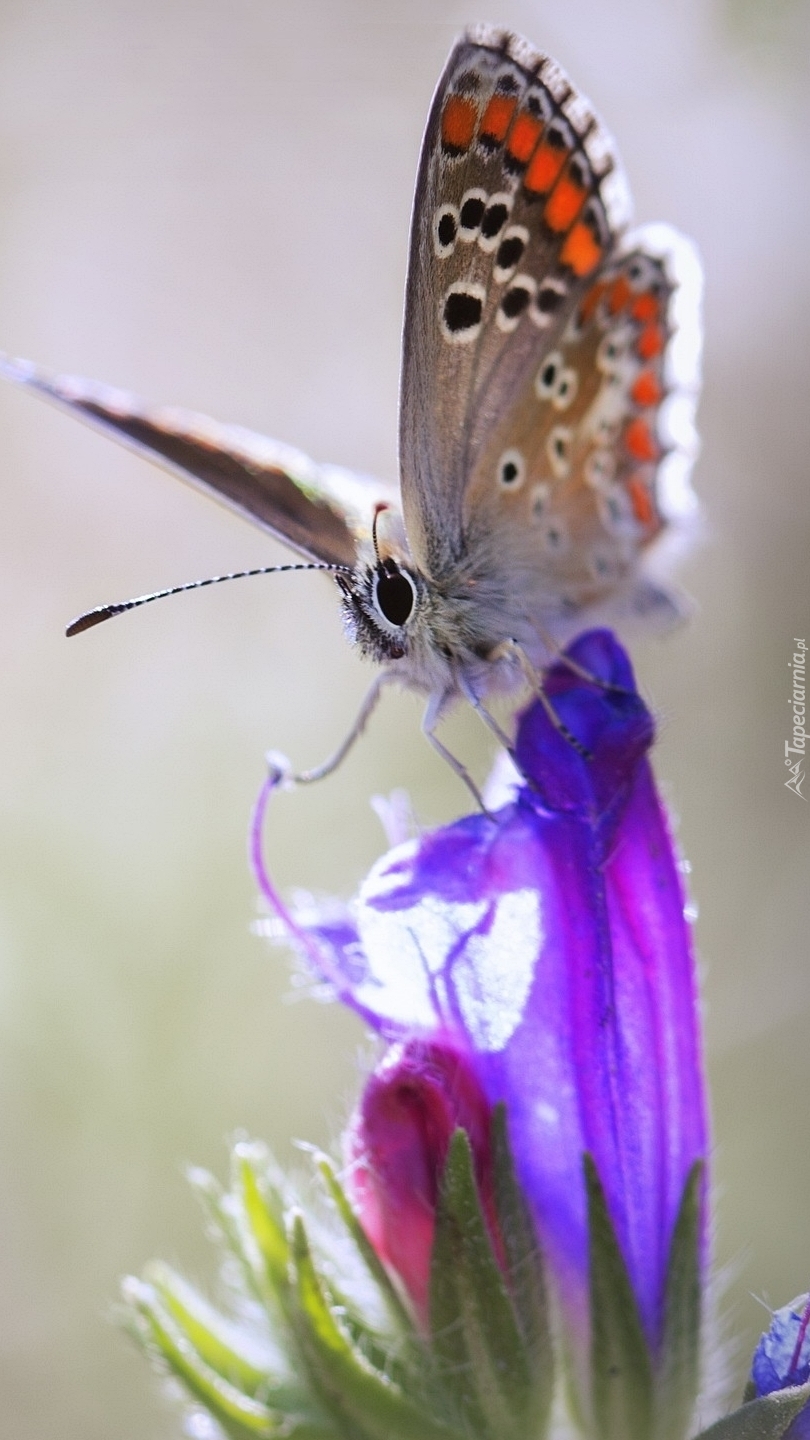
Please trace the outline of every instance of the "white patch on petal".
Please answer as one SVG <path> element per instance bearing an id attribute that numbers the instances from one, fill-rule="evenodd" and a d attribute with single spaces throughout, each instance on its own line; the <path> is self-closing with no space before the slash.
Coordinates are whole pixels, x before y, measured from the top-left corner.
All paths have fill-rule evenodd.
<path id="1" fill-rule="evenodd" d="M 453 966 L 452 976 L 458 1004 L 474 1045 L 480 1050 L 498 1052 L 504 1048 L 522 1019 L 544 935 L 540 910 L 540 898 L 536 890 L 527 889 L 504 894 L 497 903 L 490 930 L 486 935 L 471 935 L 460 958 Z"/>
<path id="2" fill-rule="evenodd" d="M 374 901 L 396 892 L 409 878 L 401 866 L 417 849 L 417 842 L 410 842 L 385 858 L 384 865 L 372 871 L 361 893 L 358 920 L 360 940 L 368 962 L 368 975 L 352 989 L 357 1002 L 372 1009 L 380 1018 L 388 1018 L 404 1026 L 432 1028 L 445 1017 L 447 1001 L 444 974 L 454 948 L 483 919 L 489 902 L 455 903 L 428 894 L 410 908 L 377 909 Z"/>

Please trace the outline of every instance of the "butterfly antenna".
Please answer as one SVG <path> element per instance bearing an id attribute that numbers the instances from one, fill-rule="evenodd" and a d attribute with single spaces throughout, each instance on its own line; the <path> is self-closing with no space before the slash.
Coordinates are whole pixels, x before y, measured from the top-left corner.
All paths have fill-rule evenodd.
<path id="1" fill-rule="evenodd" d="M 173 586 L 121 602 L 97 607 L 75 618 L 66 628 L 66 636 L 73 636 L 115 616 L 168 596 L 232 580 L 269 574 L 297 571 L 351 572 L 351 567 L 342 564 L 320 563 L 297 563 L 293 564 L 266 566 L 209 577 Z"/>
<path id="2" fill-rule="evenodd" d="M 377 528 L 379 515 L 390 508 L 387 502 L 378 502 L 375 506 L 372 524 L 372 541 L 376 559 L 379 565 L 381 563 L 377 535 Z"/>

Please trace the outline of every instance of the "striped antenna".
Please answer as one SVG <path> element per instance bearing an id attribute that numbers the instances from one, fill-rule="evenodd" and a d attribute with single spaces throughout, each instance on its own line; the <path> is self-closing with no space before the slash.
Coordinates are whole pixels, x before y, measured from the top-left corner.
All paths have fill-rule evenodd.
<path id="1" fill-rule="evenodd" d="M 66 635 L 70 637 L 80 633 L 108 619 L 138 607 L 169 596 L 232 580 L 269 574 L 296 571 L 319 571 L 351 573 L 351 566 L 331 563 L 298 563 L 261 567 L 219 575 L 180 584 L 122 602 L 97 607 L 76 617 L 66 628 Z"/>

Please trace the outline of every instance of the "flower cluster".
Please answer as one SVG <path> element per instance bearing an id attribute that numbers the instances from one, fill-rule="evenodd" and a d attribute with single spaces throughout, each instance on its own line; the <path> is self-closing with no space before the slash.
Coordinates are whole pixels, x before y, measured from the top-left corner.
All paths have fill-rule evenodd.
<path id="1" fill-rule="evenodd" d="M 626 656 L 608 631 L 583 635 L 547 674 L 543 695 L 519 717 L 511 779 L 484 812 L 394 846 L 371 870 L 353 905 L 320 913 L 286 907 L 263 866 L 261 842 L 265 810 L 280 777 L 272 774 L 261 795 L 253 832 L 253 861 L 264 900 L 315 974 L 378 1033 L 385 1047 L 346 1132 L 344 1186 L 326 1158 L 317 1162 L 332 1214 L 310 1213 L 261 1151 L 237 1146 L 230 1192 L 206 1178 L 201 1188 L 220 1235 L 238 1262 L 234 1314 L 224 1318 L 164 1266 L 127 1289 L 136 1327 L 228 1434 L 374 1440 L 535 1440 L 574 1433 L 600 1440 L 684 1440 L 712 1418 L 701 1407 L 708 1255 L 708 1131 L 694 960 L 681 871 L 647 758 L 654 731 Z M 810 1432 L 810 1312 L 805 1299 L 777 1315 L 758 1349 L 744 1406 L 700 1433 L 715 1440 L 760 1436 L 796 1440 Z"/>

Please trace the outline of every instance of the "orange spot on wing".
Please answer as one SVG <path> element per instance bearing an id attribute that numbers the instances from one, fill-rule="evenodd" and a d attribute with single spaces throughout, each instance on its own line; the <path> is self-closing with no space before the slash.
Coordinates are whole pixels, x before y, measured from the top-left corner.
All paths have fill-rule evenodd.
<path id="1" fill-rule="evenodd" d="M 557 182 L 544 209 L 544 219 L 551 229 L 558 232 L 564 232 L 569 229 L 582 207 L 587 195 L 587 189 L 574 182 L 568 175 L 563 175 Z"/>
<path id="2" fill-rule="evenodd" d="M 659 446 L 650 428 L 642 418 L 635 418 L 629 422 L 624 433 L 624 446 L 633 458 L 639 461 L 651 462 L 657 460 L 659 456 Z"/>
<path id="3" fill-rule="evenodd" d="M 515 160 L 521 163 L 526 163 L 531 156 L 543 128 L 542 122 L 536 117 L 524 109 L 515 119 L 509 132 L 507 143 L 507 151 Z"/>
<path id="4" fill-rule="evenodd" d="M 606 282 L 600 280 L 588 291 L 584 298 L 580 307 L 580 321 L 585 324 L 589 322 L 597 306 L 604 295 L 607 288 Z"/>
<path id="5" fill-rule="evenodd" d="M 652 525 L 656 518 L 656 514 L 648 486 L 644 482 L 639 476 L 634 476 L 628 483 L 627 488 L 634 516 L 645 527 Z"/>
<path id="6" fill-rule="evenodd" d="M 654 323 L 649 323 L 643 328 L 636 342 L 636 351 L 642 360 L 649 360 L 660 354 L 663 350 L 665 341 L 664 333 L 660 326 Z"/>
<path id="7" fill-rule="evenodd" d="M 539 144 L 533 156 L 524 178 L 524 185 L 527 190 L 535 194 L 547 193 L 558 178 L 567 158 L 567 151 L 547 144 Z"/>
<path id="8" fill-rule="evenodd" d="M 516 97 L 495 93 L 487 104 L 482 120 L 479 133 L 480 137 L 499 143 L 503 142 L 507 132 L 515 110 L 517 102 Z"/>
<path id="9" fill-rule="evenodd" d="M 634 301 L 631 307 L 631 314 L 633 318 L 644 322 L 656 319 L 658 315 L 659 306 L 657 297 L 648 292 L 638 296 Z"/>
<path id="10" fill-rule="evenodd" d="M 599 262 L 602 256 L 602 247 L 594 237 L 588 225 L 581 221 L 576 223 L 567 235 L 560 254 L 561 262 L 569 266 L 575 274 L 582 277 L 590 273 Z"/>
<path id="11" fill-rule="evenodd" d="M 658 404 L 662 397 L 662 390 L 655 373 L 651 370 L 645 370 L 639 374 L 631 389 L 631 397 L 636 404 L 643 408 L 654 406 Z"/>
<path id="12" fill-rule="evenodd" d="M 632 294 L 631 288 L 625 276 L 621 275 L 612 283 L 608 304 L 612 314 L 618 314 L 626 305 Z"/>
<path id="13" fill-rule="evenodd" d="M 478 116 L 477 106 L 468 96 L 456 94 L 449 96 L 443 111 L 441 122 L 441 137 L 443 146 L 452 153 L 462 153 L 470 147 L 474 134 Z"/>

